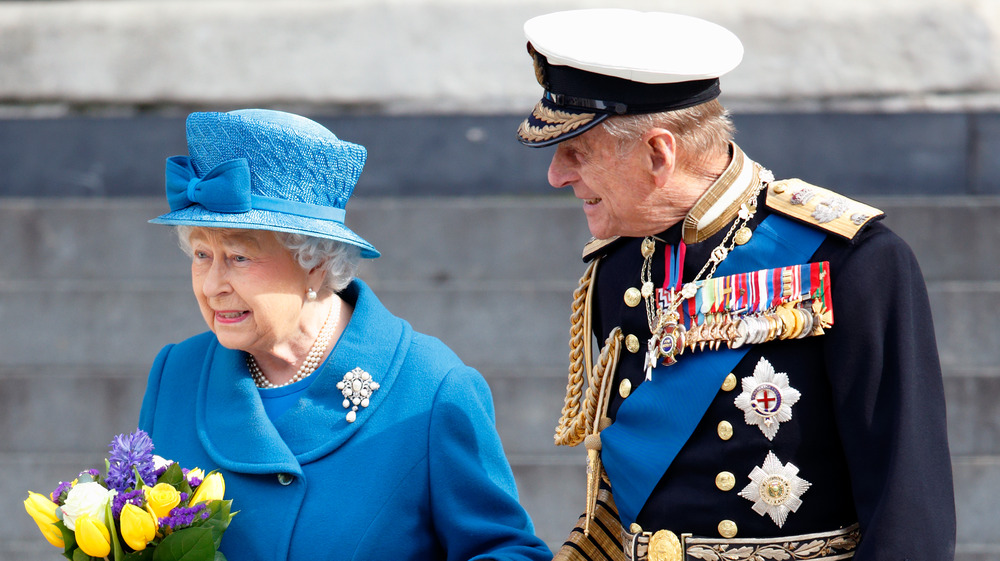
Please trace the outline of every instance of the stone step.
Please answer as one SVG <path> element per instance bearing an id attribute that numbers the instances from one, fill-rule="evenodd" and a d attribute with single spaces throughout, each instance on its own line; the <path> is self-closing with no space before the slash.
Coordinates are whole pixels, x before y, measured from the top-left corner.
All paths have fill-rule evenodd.
<path id="1" fill-rule="evenodd" d="M 583 450 L 575 450 L 579 456 L 545 463 L 520 461 L 516 456 L 512 461 L 521 501 L 533 519 L 538 535 L 554 549 L 561 544 L 583 510 L 585 472 Z M 995 506 L 993 498 L 1000 487 L 1000 461 L 995 458 L 960 458 L 953 461 L 958 521 L 958 561 L 982 561 L 996 559 L 1000 552 L 1000 539 L 994 527 Z M 27 497 L 27 490 L 46 493 L 52 490 L 59 481 L 71 478 L 80 470 L 103 458 L 105 450 L 95 447 L 93 454 L 11 454 L 0 451 L 0 468 L 4 473 L 17 474 L 16 483 L 0 486 L 0 503 L 16 506 Z M 35 525 L 27 515 L 21 514 L 19 505 L 8 524 L 0 525 L 0 561 L 17 561 L 54 559 L 58 552 L 43 540 Z"/>
<path id="2" fill-rule="evenodd" d="M 0 432 L 0 451 L 13 454 L 40 454 L 52 450 L 82 454 L 110 440 L 110 436 L 134 429 L 145 386 L 149 363 L 138 363 L 131 367 L 80 368 L 37 365 L 21 368 L 0 367 L 0 381 L 5 389 L 0 396 L 0 427 L 10 428 Z M 496 410 L 497 427 L 509 455 L 545 461 L 579 455 L 570 448 L 553 446 L 553 432 L 562 407 L 566 384 L 565 366 L 517 365 L 514 375 L 509 368 L 480 368 L 492 391 Z M 1000 402 L 1000 377 L 994 374 L 978 376 L 945 373 L 945 383 L 951 452 L 956 457 L 1000 457 L 1000 419 L 995 413 L 996 403 Z M 73 430 L 66 430 L 67 420 L 86 420 L 74 423 Z M 31 431 L 13 430 L 18 426 L 31 426 Z"/>
<path id="3" fill-rule="evenodd" d="M 467 289 L 493 282 L 516 286 L 573 287 L 584 268 L 579 254 L 589 235 L 577 199 L 570 197 L 420 197 L 416 198 L 358 198 L 349 202 L 347 225 L 381 249 L 384 255 L 367 263 L 363 273 L 373 286 L 442 287 L 462 286 Z M 0 282 L 9 287 L 23 281 L 51 290 L 55 286 L 84 286 L 91 280 L 118 285 L 187 282 L 188 263 L 168 228 L 146 224 L 147 220 L 167 210 L 161 198 L 0 198 L 0 239 L 16 251 L 7 252 L 0 261 Z M 886 211 L 886 223 L 913 247 L 928 283 L 1000 281 L 1000 247 L 994 242 L 996 225 L 1000 220 L 1000 197 L 864 197 L 865 201 Z"/>
<path id="4" fill-rule="evenodd" d="M 802 113 L 735 113 L 736 141 L 750 156 L 770 168 L 778 178 L 797 177 L 850 196 L 979 195 L 1000 194 L 1000 160 L 992 156 L 1000 150 L 1000 113 L 985 110 L 930 113 L 923 111 L 881 113 L 826 110 Z M 553 148 L 529 149 L 515 142 L 514 133 L 534 101 L 508 114 L 487 112 L 471 115 L 345 115 L 334 111 L 306 113 L 344 139 L 367 147 L 368 158 L 356 191 L 356 197 L 497 196 L 558 197 L 545 178 Z M 119 116 L 66 116 L 52 119 L 4 118 L 0 110 L 0 196 L 45 197 L 113 197 L 162 196 L 164 159 L 185 152 L 184 121 L 187 111 Z"/>

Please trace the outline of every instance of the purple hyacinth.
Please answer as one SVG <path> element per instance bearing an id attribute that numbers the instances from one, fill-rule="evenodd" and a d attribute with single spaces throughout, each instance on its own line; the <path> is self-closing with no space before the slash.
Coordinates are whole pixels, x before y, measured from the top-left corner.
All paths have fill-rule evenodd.
<path id="1" fill-rule="evenodd" d="M 160 527 L 168 527 L 175 531 L 190 526 L 199 518 L 203 520 L 209 518 L 210 514 L 208 507 L 205 503 L 200 503 L 192 507 L 176 507 L 170 511 L 170 516 L 159 518 L 159 523 Z"/>
<path id="2" fill-rule="evenodd" d="M 153 455 L 153 444 L 148 434 L 139 429 L 128 435 L 121 434 L 115 437 L 110 444 L 110 455 L 107 482 L 109 488 L 115 489 L 122 494 L 137 485 L 135 473 L 137 470 L 144 484 L 151 485 L 155 483 Z"/>

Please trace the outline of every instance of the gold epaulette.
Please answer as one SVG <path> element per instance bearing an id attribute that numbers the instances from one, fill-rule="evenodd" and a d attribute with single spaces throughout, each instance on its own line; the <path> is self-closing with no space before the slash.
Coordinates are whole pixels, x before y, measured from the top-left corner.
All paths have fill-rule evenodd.
<path id="1" fill-rule="evenodd" d="M 772 182 L 769 186 L 766 197 L 766 206 L 779 213 L 796 219 L 806 224 L 817 227 L 851 241 L 870 223 L 883 217 L 884 213 L 878 209 L 823 188 L 805 182 L 799 179 L 789 179 Z"/>
<path id="2" fill-rule="evenodd" d="M 582 255 L 584 262 L 589 262 L 601 253 L 601 251 L 619 239 L 620 239 L 619 235 L 614 237 L 603 239 L 592 238 L 584 247 Z"/>

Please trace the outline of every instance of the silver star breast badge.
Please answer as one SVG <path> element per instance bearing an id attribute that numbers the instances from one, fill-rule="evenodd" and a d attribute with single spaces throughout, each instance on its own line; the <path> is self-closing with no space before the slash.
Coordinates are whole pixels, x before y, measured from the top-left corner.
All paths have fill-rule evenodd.
<path id="1" fill-rule="evenodd" d="M 800 398 L 800 392 L 790 386 L 787 374 L 782 372 L 776 372 L 774 368 L 763 356 L 755 367 L 753 375 L 742 379 L 742 392 L 736 397 L 734 404 L 744 412 L 747 425 L 757 425 L 768 440 L 773 440 L 782 422 L 789 421 L 792 417 L 792 407 Z"/>
<path id="2" fill-rule="evenodd" d="M 754 503 L 752 509 L 761 516 L 767 514 L 780 529 L 790 513 L 796 512 L 802 503 L 801 497 L 812 484 L 797 476 L 798 468 L 790 463 L 784 464 L 770 451 L 762 466 L 754 467 L 750 475 L 751 483 L 739 492 L 739 496 L 746 498 Z"/>

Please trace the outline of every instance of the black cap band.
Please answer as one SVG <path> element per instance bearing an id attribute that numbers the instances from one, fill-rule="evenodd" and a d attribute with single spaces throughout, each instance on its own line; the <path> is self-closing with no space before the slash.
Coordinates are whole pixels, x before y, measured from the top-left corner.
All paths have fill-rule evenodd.
<path id="1" fill-rule="evenodd" d="M 546 89 L 545 97 L 553 103 L 563 107 L 607 114 L 639 114 L 682 109 L 710 101 L 718 97 L 721 91 L 718 78 L 659 84 L 648 84 L 590 72 L 567 66 L 550 65 L 541 54 L 535 54 L 542 67 L 543 85 Z"/>

